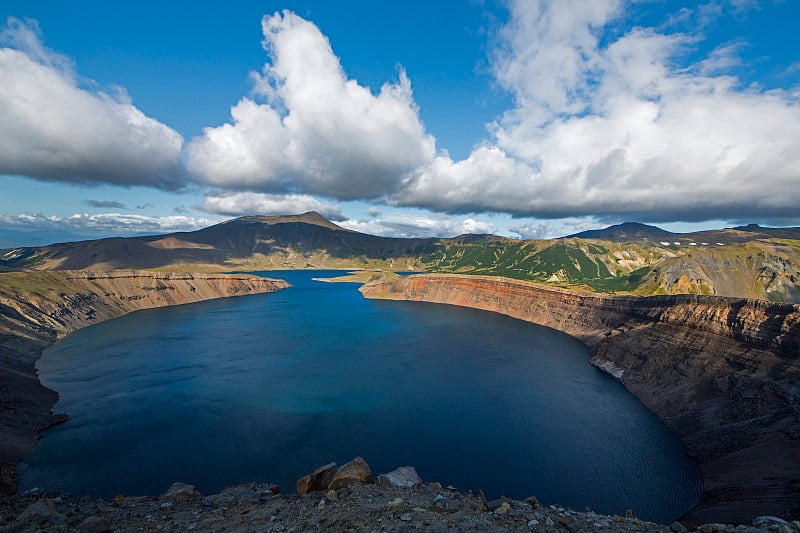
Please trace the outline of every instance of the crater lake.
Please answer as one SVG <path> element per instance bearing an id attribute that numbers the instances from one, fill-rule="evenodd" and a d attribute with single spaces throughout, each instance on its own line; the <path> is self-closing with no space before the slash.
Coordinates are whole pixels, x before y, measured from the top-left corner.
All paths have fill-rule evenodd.
<path id="1" fill-rule="evenodd" d="M 283 492 L 294 492 L 294 480 L 329 462 L 343 463 L 360 454 L 377 474 L 412 464 L 424 480 L 483 492 L 488 498 L 537 496 L 540 501 L 622 515 L 630 507 L 642 518 L 669 523 L 696 503 L 701 487 L 699 472 L 678 441 L 653 414 L 612 377 L 590 365 L 588 350 L 578 341 L 557 331 L 485 311 L 426 303 L 365 300 L 353 283 L 321 283 L 311 278 L 342 275 L 337 271 L 272 271 L 259 274 L 289 281 L 293 287 L 273 294 L 232 298 L 139 312 L 77 331 L 48 349 L 37 364 L 41 381 L 61 394 L 54 411 L 70 415 L 69 421 L 46 431 L 35 451 L 20 467 L 20 491 L 35 488 L 108 498 L 118 495 L 160 495 L 176 480 L 196 485 L 205 495 L 247 481 L 278 483 Z"/>

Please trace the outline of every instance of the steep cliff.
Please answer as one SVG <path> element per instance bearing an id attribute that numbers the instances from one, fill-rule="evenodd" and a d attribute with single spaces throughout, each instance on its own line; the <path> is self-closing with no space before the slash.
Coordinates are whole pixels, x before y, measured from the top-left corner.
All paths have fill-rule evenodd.
<path id="1" fill-rule="evenodd" d="M 50 412 L 58 397 L 57 393 L 41 385 L 35 370 L 35 362 L 45 347 L 79 328 L 123 315 L 135 310 L 176 305 L 223 297 L 272 292 L 288 286 L 287 282 L 246 275 L 208 275 L 122 271 L 98 273 L 65 271 L 33 273 L 0 273 L 0 494 L 15 491 L 15 465 L 33 449 L 38 438 L 38 431 L 65 419 Z"/>
<path id="2" fill-rule="evenodd" d="M 502 278 L 452 275 L 417 275 L 395 279 L 369 282 L 360 289 L 365 297 L 453 304 L 492 311 L 561 330 L 583 341 L 593 353 L 592 363 L 615 376 L 650 409 L 654 411 L 681 440 L 698 463 L 703 475 L 704 489 L 701 500 L 686 518 L 699 522 L 726 521 L 749 522 L 754 516 L 767 514 L 797 519 L 800 515 L 800 311 L 800 306 L 753 300 L 706 296 L 676 295 L 641 298 L 584 293 Z"/>

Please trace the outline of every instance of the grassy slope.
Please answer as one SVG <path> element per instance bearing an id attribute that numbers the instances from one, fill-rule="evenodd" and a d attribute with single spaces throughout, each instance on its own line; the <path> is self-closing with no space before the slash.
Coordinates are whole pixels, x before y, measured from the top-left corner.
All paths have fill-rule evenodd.
<path id="1" fill-rule="evenodd" d="M 723 246 L 669 247 L 647 243 L 619 243 L 602 240 L 572 238 L 547 241 L 504 241 L 443 244 L 436 251 L 420 258 L 427 271 L 502 276 L 604 292 L 631 293 L 641 295 L 686 293 L 695 294 L 713 294 L 759 298 L 777 301 L 797 301 L 800 296 L 800 241 L 768 240 L 732 244 Z"/>

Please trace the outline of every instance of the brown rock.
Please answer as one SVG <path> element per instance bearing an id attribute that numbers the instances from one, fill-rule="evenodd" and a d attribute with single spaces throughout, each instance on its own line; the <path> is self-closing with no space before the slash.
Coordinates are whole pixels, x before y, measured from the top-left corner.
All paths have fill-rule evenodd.
<path id="1" fill-rule="evenodd" d="M 176 482 L 169 488 L 167 492 L 161 495 L 160 501 L 165 502 L 175 502 L 179 503 L 192 501 L 203 496 L 196 488 L 195 486 L 183 483 Z"/>
<path id="2" fill-rule="evenodd" d="M 357 457 L 339 468 L 333 476 L 328 486 L 329 489 L 336 490 L 355 483 L 374 483 L 371 471 L 368 465 L 362 457 Z"/>
<path id="3" fill-rule="evenodd" d="M 509 506 L 513 504 L 513 500 L 505 496 L 500 496 L 502 497 L 487 502 L 487 506 L 490 511 L 494 511 L 500 507 L 505 503 L 509 504 Z"/>
<path id="4" fill-rule="evenodd" d="M 503 502 L 494 512 L 499 515 L 504 515 L 511 509 L 511 505 L 507 502 Z"/>
<path id="5" fill-rule="evenodd" d="M 539 504 L 538 500 L 535 496 L 531 496 L 523 500 L 527 503 L 530 504 L 533 508 L 537 508 Z"/>
<path id="6" fill-rule="evenodd" d="M 296 490 L 298 497 L 310 492 L 326 490 L 328 487 L 337 469 L 335 461 L 326 465 L 320 467 L 310 474 L 299 478 L 296 482 Z"/>

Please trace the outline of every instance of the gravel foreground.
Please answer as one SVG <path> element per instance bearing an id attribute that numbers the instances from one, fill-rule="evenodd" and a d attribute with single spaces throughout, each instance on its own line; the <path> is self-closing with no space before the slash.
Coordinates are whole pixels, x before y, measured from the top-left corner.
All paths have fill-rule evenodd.
<path id="1" fill-rule="evenodd" d="M 696 530 L 702 533 L 769 532 L 782 533 L 800 533 L 800 521 L 789 522 L 773 517 L 758 517 L 752 525 L 692 524 L 675 522 L 669 526 L 636 519 L 632 510 L 625 516 L 611 516 L 561 507 L 540 505 L 534 496 L 523 501 L 502 498 L 487 502 L 482 493 L 461 493 L 453 487 L 444 487 L 439 483 L 422 483 L 412 466 L 379 476 L 374 484 L 369 468 L 361 457 L 339 468 L 331 463 L 298 481 L 298 492 L 310 491 L 302 495 L 282 494 L 276 485 L 252 483 L 227 488 L 217 495 L 202 496 L 192 485 L 177 483 L 159 497 L 136 497 L 118 496 L 109 501 L 46 493 L 35 488 L 22 495 L 0 497 L 0 533 L 76 531 L 86 533 L 184 531 L 211 532 L 412 532 L 494 532 L 515 531 L 577 533 L 582 531 L 683 533 Z"/>

